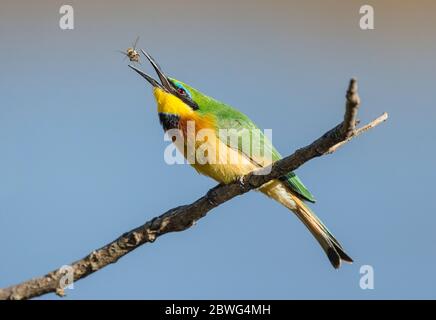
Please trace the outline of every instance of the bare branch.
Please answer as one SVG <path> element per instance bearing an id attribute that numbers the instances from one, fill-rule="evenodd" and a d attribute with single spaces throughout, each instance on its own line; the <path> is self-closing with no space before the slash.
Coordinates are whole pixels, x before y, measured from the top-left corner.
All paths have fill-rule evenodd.
<path id="1" fill-rule="evenodd" d="M 74 271 L 74 280 L 77 281 L 103 268 L 108 265 L 116 262 L 122 257 L 147 242 L 153 242 L 160 236 L 169 232 L 182 231 L 188 229 L 198 220 L 205 216 L 210 210 L 227 201 L 237 196 L 258 188 L 268 181 L 278 178 L 298 168 L 306 162 L 316 157 L 331 153 L 354 137 L 376 126 L 387 119 L 386 113 L 372 122 L 356 131 L 355 128 L 357 111 L 360 101 L 357 92 L 357 81 L 353 78 L 350 82 L 346 97 L 347 98 L 346 109 L 343 122 L 309 145 L 296 151 L 291 155 L 272 164 L 271 171 L 267 174 L 259 174 L 259 172 L 253 172 L 232 183 L 225 185 L 219 185 L 208 191 L 206 195 L 190 204 L 174 208 L 136 228 L 125 233 L 115 240 L 99 249 L 94 251 L 85 257 L 71 264 Z M 0 299 L 28 299 L 52 292 L 63 295 L 63 291 L 59 284 L 62 276 L 60 268 L 41 277 L 32 279 L 11 287 L 0 290 Z"/>
<path id="2" fill-rule="evenodd" d="M 330 154 L 334 152 L 340 147 L 359 135 L 375 127 L 384 122 L 388 119 L 388 114 L 385 112 L 380 116 L 366 125 L 362 127 L 357 130 L 348 138 L 347 139 L 340 142 L 328 150 L 327 154 Z"/>
<path id="3" fill-rule="evenodd" d="M 356 124 L 356 119 L 358 110 L 360 103 L 360 98 L 357 91 L 358 87 L 357 84 L 357 80 L 354 78 L 350 80 L 348 89 L 346 95 L 346 105 L 344 117 L 343 128 L 343 132 L 346 138 L 348 138 L 354 133 Z"/>

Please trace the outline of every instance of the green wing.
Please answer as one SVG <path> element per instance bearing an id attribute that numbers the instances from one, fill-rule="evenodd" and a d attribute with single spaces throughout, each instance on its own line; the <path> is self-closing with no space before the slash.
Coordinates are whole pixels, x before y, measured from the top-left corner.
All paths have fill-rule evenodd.
<path id="1" fill-rule="evenodd" d="M 316 201 L 314 197 L 311 193 L 305 186 L 300 179 L 294 172 L 291 172 L 284 176 L 281 180 L 286 182 L 292 190 L 299 194 L 301 196 L 306 200 L 311 201 L 309 202 L 315 203 Z"/>
<path id="2" fill-rule="evenodd" d="M 266 152 L 271 152 L 273 162 L 283 158 L 274 147 L 271 142 L 257 127 L 247 116 L 235 109 L 229 106 L 220 103 L 216 105 L 215 104 L 213 112 L 216 116 L 217 128 L 230 129 L 234 129 L 232 133 L 237 133 L 239 137 L 242 130 L 247 130 L 250 132 L 253 130 L 259 130 L 260 150 L 264 150 Z M 298 194 L 306 200 L 312 202 L 316 202 L 314 197 L 294 172 L 291 172 L 281 178 L 282 181 L 286 182 L 290 189 Z M 250 134 L 250 140 L 238 139 L 238 149 L 251 159 L 253 161 L 261 165 L 259 161 L 246 152 L 251 150 L 252 143 L 251 141 L 252 135 Z M 231 143 L 228 141 L 223 141 L 228 145 Z M 261 153 L 262 156 L 265 153 Z"/>

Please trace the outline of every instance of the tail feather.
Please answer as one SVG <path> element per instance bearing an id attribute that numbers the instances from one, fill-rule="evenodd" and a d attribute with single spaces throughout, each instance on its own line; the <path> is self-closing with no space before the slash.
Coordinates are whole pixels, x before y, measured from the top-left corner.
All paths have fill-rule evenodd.
<path id="1" fill-rule="evenodd" d="M 345 261 L 351 263 L 353 262 L 352 258 L 345 252 L 343 248 L 338 241 L 321 221 L 310 209 L 303 201 L 296 196 L 292 194 L 292 198 L 296 204 L 296 207 L 291 209 L 300 219 L 306 226 L 310 231 L 319 243 L 326 253 L 330 261 L 334 268 L 339 268 L 341 264 L 341 261 Z"/>
<path id="2" fill-rule="evenodd" d="M 276 200 L 294 212 L 298 217 L 306 226 L 322 247 L 334 268 L 339 268 L 342 260 L 351 263 L 353 262 L 352 258 L 346 253 L 338 241 L 316 215 L 311 210 L 293 191 L 288 189 L 287 187 L 277 180 L 273 181 L 259 189 L 270 197 Z"/>

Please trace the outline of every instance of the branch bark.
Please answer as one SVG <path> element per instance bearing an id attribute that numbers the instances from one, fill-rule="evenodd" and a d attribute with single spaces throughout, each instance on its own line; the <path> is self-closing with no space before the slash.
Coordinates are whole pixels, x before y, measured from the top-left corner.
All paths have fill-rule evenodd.
<path id="1" fill-rule="evenodd" d="M 351 79 L 346 96 L 346 105 L 344 117 L 344 121 L 326 133 L 311 144 L 296 151 L 292 154 L 272 164 L 270 168 L 257 170 L 242 177 L 238 180 L 226 185 L 218 185 L 208 191 L 205 195 L 189 205 L 185 205 L 174 208 L 136 228 L 123 234 L 115 240 L 70 265 L 74 273 L 74 281 L 77 281 L 117 261 L 122 257 L 145 243 L 152 243 L 160 236 L 170 232 L 182 231 L 188 229 L 198 220 L 204 217 L 210 210 L 235 197 L 257 188 L 269 181 L 280 177 L 291 171 L 295 170 L 308 161 L 316 157 L 332 153 L 348 141 L 387 120 L 388 114 L 384 114 L 370 123 L 357 130 L 355 129 L 357 113 L 360 103 L 360 99 L 357 92 L 357 79 Z M 0 289 L 0 300 L 15 299 L 28 299 L 52 292 L 62 296 L 64 292 L 61 284 L 61 279 L 64 275 L 63 270 L 56 269 L 43 276 L 29 280 L 7 288 Z"/>

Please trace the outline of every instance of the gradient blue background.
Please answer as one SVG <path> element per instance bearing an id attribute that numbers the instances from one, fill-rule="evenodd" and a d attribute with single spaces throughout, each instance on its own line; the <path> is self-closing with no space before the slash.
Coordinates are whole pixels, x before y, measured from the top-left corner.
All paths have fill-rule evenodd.
<path id="1" fill-rule="evenodd" d="M 188 231 L 166 235 L 142 247 L 116 263 L 77 283 L 65 299 L 114 298 L 152 299 L 171 298 L 350 298 L 367 299 L 392 298 L 435 298 L 436 271 L 435 138 L 435 54 L 435 1 L 188 1 L 123 1 L 68 1 L 75 8 L 75 29 L 67 32 L 58 28 L 60 1 L 5 1 L 0 3 L 0 243 L 0 287 L 9 286 L 74 261 L 130 229 L 175 206 L 192 202 L 216 183 L 195 173 L 188 165 L 167 166 L 163 160 L 164 142 L 150 88 L 126 66 L 117 50 L 125 48 L 139 35 L 139 46 L 151 51 L 167 73 L 247 113 L 262 128 L 273 128 L 273 142 L 284 155 L 307 144 L 338 123 L 343 115 L 345 90 L 350 76 L 358 76 L 362 101 L 360 117 L 364 123 L 386 111 L 390 114 L 389 122 L 349 143 L 334 155 L 311 161 L 297 172 L 319 201 L 313 208 L 339 239 L 356 262 L 334 271 L 320 248 L 302 224 L 283 207 L 254 192 L 225 203 Z M 359 30 L 359 6 L 368 3 L 375 7 L 375 31 Z M 359 267 L 368 264 L 375 268 L 375 290 L 361 290 Z M 52 294 L 43 298 L 58 298 Z"/>

